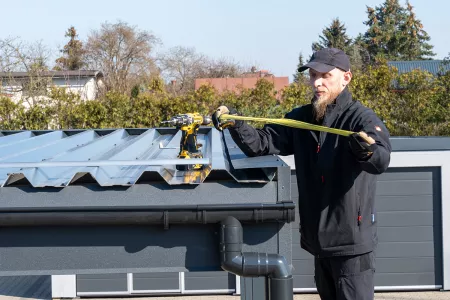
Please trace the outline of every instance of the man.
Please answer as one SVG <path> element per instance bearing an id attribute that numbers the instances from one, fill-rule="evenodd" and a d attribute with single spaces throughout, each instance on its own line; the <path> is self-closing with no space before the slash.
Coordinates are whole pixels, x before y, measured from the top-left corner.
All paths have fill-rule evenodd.
<path id="1" fill-rule="evenodd" d="M 356 132 L 349 137 L 329 133 L 312 131 L 277 125 L 267 125 L 260 129 L 256 129 L 242 121 L 229 120 L 222 122 L 219 115 L 237 113 L 224 106 L 219 107 L 213 116 L 213 123 L 218 130 L 228 128 L 233 139 L 247 156 L 272 155 L 294 155 L 299 193 L 299 202 L 301 246 L 315 257 L 315 282 L 321 299 L 350 299 L 357 300 L 374 299 L 374 277 L 375 267 L 374 250 L 377 244 L 376 217 L 374 206 L 376 175 L 383 173 L 389 166 L 391 149 L 388 130 L 373 111 L 352 98 L 348 85 L 352 79 L 349 58 L 343 51 L 333 48 L 325 48 L 314 53 L 309 63 L 299 68 L 300 73 L 309 69 L 310 82 L 315 92 L 311 104 L 299 107 L 286 114 L 285 118 Z"/>

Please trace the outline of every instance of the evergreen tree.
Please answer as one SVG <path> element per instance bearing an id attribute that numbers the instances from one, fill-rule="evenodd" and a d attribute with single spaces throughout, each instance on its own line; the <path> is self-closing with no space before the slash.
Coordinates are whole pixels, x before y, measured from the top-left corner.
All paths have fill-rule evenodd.
<path id="1" fill-rule="evenodd" d="M 364 69 L 365 66 L 369 64 L 369 59 L 365 50 L 363 46 L 361 46 L 355 39 L 355 41 L 352 45 L 348 47 L 346 54 L 349 56 L 351 68 L 352 71 L 356 70 L 360 70 Z"/>
<path id="2" fill-rule="evenodd" d="M 56 63 L 55 70 L 77 70 L 81 69 L 84 65 L 84 57 L 85 51 L 83 45 L 81 41 L 77 39 L 77 34 L 75 29 L 72 25 L 66 32 L 65 37 L 69 37 L 69 41 L 60 52 L 64 55 L 56 59 Z"/>
<path id="3" fill-rule="evenodd" d="M 320 41 L 312 44 L 312 50 L 315 51 L 325 48 L 330 47 L 337 48 L 342 50 L 349 56 L 352 70 L 364 68 L 363 67 L 366 61 L 365 50 L 361 43 L 357 38 L 354 42 L 346 33 L 345 24 L 341 23 L 339 19 L 337 18 L 332 21 L 329 27 L 327 27 L 322 31 L 323 35 L 319 37 Z"/>
<path id="4" fill-rule="evenodd" d="M 293 74 L 293 78 L 295 83 L 299 83 L 301 80 L 301 79 L 305 77 L 305 74 L 303 72 L 299 72 L 298 69 L 302 66 L 304 65 L 304 59 L 302 54 L 300 51 L 298 64 L 296 70 L 297 71 Z"/>
<path id="5" fill-rule="evenodd" d="M 352 42 L 351 38 L 349 38 L 346 32 L 345 24 L 341 23 L 339 19 L 337 18 L 332 20 L 332 22 L 329 27 L 326 27 L 322 32 L 323 35 L 319 36 L 320 41 L 312 43 L 312 50 L 315 51 L 319 50 L 323 48 L 329 48 L 331 47 L 340 49 L 344 51 L 344 52 L 348 52 Z"/>
<path id="6" fill-rule="evenodd" d="M 424 59 L 424 55 L 435 55 L 431 52 L 432 46 L 426 43 L 430 39 L 427 33 L 423 30 L 423 26 L 412 11 L 412 7 L 407 1 L 407 8 L 405 9 L 400 5 L 398 0 L 386 0 L 383 4 L 374 8 L 367 7 L 368 20 L 363 23 L 369 27 L 363 37 L 363 44 L 372 58 L 380 58 L 388 60 L 405 60 Z"/>
<path id="7" fill-rule="evenodd" d="M 404 60 L 417 60 L 426 59 L 426 56 L 433 56 L 436 54 L 431 51 L 433 46 L 427 43 L 431 39 L 429 35 L 423 30 L 423 26 L 420 20 L 416 18 L 416 16 L 413 10 L 413 6 L 407 1 L 407 14 L 405 22 L 401 27 L 400 30 L 404 33 L 403 38 L 403 43 L 402 56 Z"/>

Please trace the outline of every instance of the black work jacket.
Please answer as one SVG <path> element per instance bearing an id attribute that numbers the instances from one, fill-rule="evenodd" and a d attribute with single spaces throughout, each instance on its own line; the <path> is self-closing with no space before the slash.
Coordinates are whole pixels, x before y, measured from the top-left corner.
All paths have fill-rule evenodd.
<path id="1" fill-rule="evenodd" d="M 382 173 L 387 169 L 390 162 L 391 147 L 388 130 L 372 110 L 364 106 L 358 101 L 354 100 L 346 87 L 333 104 L 328 105 L 324 119 L 321 125 L 355 132 L 364 131 L 376 141 L 377 148 L 367 161 L 358 161 L 349 148 L 348 137 L 329 133 L 312 131 L 270 124 L 261 129 L 256 129 L 243 122 L 237 123 L 235 127 L 229 129 L 233 139 L 247 156 L 255 156 L 275 154 L 280 155 L 294 155 L 299 195 L 298 204 L 300 219 L 301 247 L 316 257 L 355 255 L 372 251 L 377 244 L 376 219 L 374 204 L 377 175 Z M 312 106 L 308 104 L 293 110 L 284 117 L 314 124 Z"/>

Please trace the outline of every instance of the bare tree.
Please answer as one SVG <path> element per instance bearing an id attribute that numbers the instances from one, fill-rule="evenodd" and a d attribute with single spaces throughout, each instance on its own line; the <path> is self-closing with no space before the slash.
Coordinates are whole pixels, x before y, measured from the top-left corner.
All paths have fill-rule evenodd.
<path id="1" fill-rule="evenodd" d="M 207 78 L 220 78 L 233 77 L 237 77 L 241 76 L 244 72 L 248 70 L 249 68 L 240 64 L 231 59 L 223 58 L 217 59 L 208 59 L 206 64 L 203 70 L 196 76 L 200 77 Z"/>
<path id="2" fill-rule="evenodd" d="M 189 47 L 178 46 L 171 48 L 160 56 L 158 60 L 165 78 L 171 80 L 175 80 L 176 84 L 174 87 L 176 92 L 185 92 L 194 89 L 195 78 L 214 78 L 235 77 L 239 76 L 244 72 L 245 68 L 238 63 L 225 58 L 215 59 L 210 58 L 203 54 L 196 52 L 195 48 Z"/>
<path id="3" fill-rule="evenodd" d="M 187 47 L 178 46 L 171 48 L 165 53 L 160 56 L 158 60 L 160 63 L 163 74 L 167 79 L 176 80 L 176 92 L 182 92 L 194 89 L 194 80 L 201 69 L 203 69 L 206 64 L 206 57 L 203 55 L 196 52 L 195 48 Z"/>
<path id="4" fill-rule="evenodd" d="M 7 38 L 0 41 L 0 70 L 2 73 L 2 90 L 7 89 L 5 92 L 10 93 L 22 93 L 22 100 L 26 102 L 30 106 L 34 106 L 39 99 L 47 94 L 48 88 L 52 80 L 48 75 L 48 62 L 51 55 L 50 50 L 39 41 L 34 43 L 26 43 L 17 38 Z M 25 72 L 19 76 L 17 72 Z"/>
<path id="5" fill-rule="evenodd" d="M 159 41 L 154 35 L 149 32 L 144 30 L 139 30 L 136 26 L 131 26 L 124 22 L 120 21 L 114 24 L 111 24 L 107 22 L 102 24 L 100 29 L 92 31 L 88 38 L 86 46 L 86 56 L 89 69 L 94 69 L 101 70 L 105 77 L 105 86 L 107 90 L 115 90 L 124 93 L 129 93 L 133 84 L 135 84 L 136 78 L 155 70 L 154 67 L 154 61 L 151 55 L 153 48 Z"/>
<path id="6" fill-rule="evenodd" d="M 16 42 L 17 38 L 12 38 L 11 37 L 4 39 L 0 39 L 0 72 L 10 72 L 16 69 L 17 69 L 17 60 L 15 59 L 17 55 L 16 52 L 16 47 L 14 46 Z"/>

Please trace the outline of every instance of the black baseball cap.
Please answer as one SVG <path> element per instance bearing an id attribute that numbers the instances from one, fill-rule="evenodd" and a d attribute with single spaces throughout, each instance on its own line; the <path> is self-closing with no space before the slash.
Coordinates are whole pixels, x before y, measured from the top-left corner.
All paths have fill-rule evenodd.
<path id="1" fill-rule="evenodd" d="M 328 72 L 334 69 L 334 68 L 338 68 L 344 71 L 350 71 L 350 64 L 349 57 L 342 50 L 334 48 L 324 48 L 315 52 L 314 52 L 309 62 L 306 64 L 298 68 L 298 72 L 302 72 L 309 68 L 311 68 L 319 72 L 324 73 Z"/>

